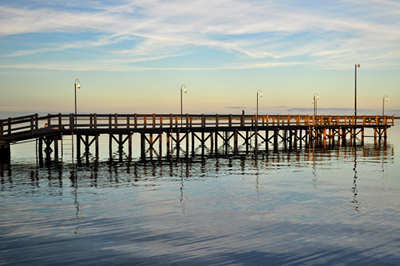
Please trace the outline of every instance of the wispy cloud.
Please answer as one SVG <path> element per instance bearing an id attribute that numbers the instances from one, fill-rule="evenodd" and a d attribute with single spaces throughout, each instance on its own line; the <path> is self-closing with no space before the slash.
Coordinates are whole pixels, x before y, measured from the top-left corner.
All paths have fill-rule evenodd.
<path id="1" fill-rule="evenodd" d="M 283 63 L 285 62 L 267 63 L 241 64 L 204 67 L 198 67 L 196 66 L 190 67 L 170 66 L 172 67 L 152 66 L 148 67 L 144 66 L 126 65 L 126 63 L 145 62 L 159 60 L 165 58 L 162 56 L 160 57 L 146 57 L 127 60 L 97 61 L 96 63 L 92 62 L 66 63 L 52 63 L 12 64 L 0 64 L 0 69 L 25 69 L 48 70 L 64 70 L 87 71 L 98 71 L 102 70 L 109 71 L 122 71 L 126 72 L 133 71 L 152 71 L 156 70 L 158 71 L 162 70 L 167 71 L 175 70 L 180 71 L 199 71 L 222 70 L 234 70 L 253 69 L 299 65 L 303 63 L 297 62 L 291 62 Z"/>
<path id="2" fill-rule="evenodd" d="M 231 62 L 215 60 L 212 66 L 199 66 L 195 60 L 192 66 L 164 66 L 157 63 L 150 66 L 129 66 L 130 70 L 160 69 L 237 69 L 304 64 L 309 64 L 339 69 L 356 60 L 366 62 L 373 67 L 381 67 L 383 62 L 390 66 L 400 66 L 400 56 L 398 46 L 400 40 L 399 23 L 400 19 L 399 2 L 370 0 L 365 1 L 353 0 L 345 0 L 326 3 L 314 3 L 314 6 L 297 6 L 291 1 L 249 1 L 231 0 L 213 1 L 197 0 L 188 2 L 177 0 L 166 1 L 156 0 L 149 1 L 134 0 L 130 1 L 116 1 L 112 6 L 99 3 L 95 1 L 86 2 L 71 1 L 67 7 L 63 1 L 44 3 L 38 7 L 32 4 L 19 7 L 15 5 L 0 4 L 0 24 L 8 27 L 0 27 L 0 35 L 3 39 L 9 36 L 36 33 L 95 33 L 91 40 L 80 41 L 79 38 L 69 44 L 53 42 L 47 39 L 32 47 L 17 49 L 1 56 L 14 57 L 25 57 L 36 54 L 42 54 L 100 47 L 105 58 L 130 59 L 134 62 L 138 58 L 149 58 L 148 62 L 154 62 L 153 57 L 168 58 L 170 54 L 189 54 L 201 56 L 205 49 L 231 55 Z M 68 62 L 47 62 L 45 56 L 42 63 L 42 68 L 68 69 Z M 121 65 L 112 64 L 115 68 L 111 69 L 105 64 L 84 66 L 85 69 L 100 69 L 107 70 L 126 69 L 121 60 Z M 37 64 L 25 63 L 17 63 L 7 64 L 7 66 L 41 68 Z M 120 47 L 105 48 L 116 44 L 125 44 Z M 134 39 L 134 43 L 125 42 Z M 146 62 L 139 59 L 135 62 Z"/>

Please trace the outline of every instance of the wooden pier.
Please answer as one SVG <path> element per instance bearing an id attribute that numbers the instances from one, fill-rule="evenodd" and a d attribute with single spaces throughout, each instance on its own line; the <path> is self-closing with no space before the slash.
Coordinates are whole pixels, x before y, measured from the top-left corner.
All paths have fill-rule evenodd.
<path id="1" fill-rule="evenodd" d="M 156 160 L 176 158 L 187 158 L 197 155 L 205 156 L 209 155 L 216 156 L 221 155 L 236 154 L 240 152 L 259 152 L 272 151 L 276 152 L 280 149 L 293 150 L 318 146 L 323 148 L 335 146 L 358 145 L 363 145 L 367 129 L 371 132 L 375 145 L 386 145 L 387 141 L 388 129 L 394 125 L 395 116 L 321 116 L 299 115 L 208 115 L 186 114 L 182 116 L 175 114 L 49 114 L 45 116 L 33 115 L 17 117 L 0 120 L 0 160 L 7 160 L 11 159 L 10 144 L 24 141 L 37 140 L 37 157 L 40 162 L 60 159 L 60 143 L 65 135 L 76 135 L 75 149 L 77 162 L 81 163 L 83 159 L 89 162 L 89 154 L 93 154 L 96 161 L 99 157 L 99 135 L 108 135 L 109 160 L 132 160 L 132 148 L 135 144 L 140 147 L 140 159 L 145 160 Z M 132 143 L 135 135 L 139 137 L 138 143 Z M 113 158 L 113 151 L 118 153 L 118 158 Z"/>

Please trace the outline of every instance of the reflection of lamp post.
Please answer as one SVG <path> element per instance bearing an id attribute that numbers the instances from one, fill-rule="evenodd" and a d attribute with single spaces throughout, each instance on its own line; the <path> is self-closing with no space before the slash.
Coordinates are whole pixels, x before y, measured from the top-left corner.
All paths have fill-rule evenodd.
<path id="1" fill-rule="evenodd" d="M 257 90 L 257 96 L 256 111 L 256 126 L 258 123 L 258 118 L 259 102 L 259 98 L 263 97 L 263 92 L 259 90 Z"/>
<path id="2" fill-rule="evenodd" d="M 384 116 L 385 110 L 385 102 L 388 102 L 389 101 L 389 97 L 386 95 L 384 95 L 382 101 L 382 116 Z"/>
<path id="3" fill-rule="evenodd" d="M 357 69 L 360 68 L 360 64 L 355 64 L 355 89 L 354 104 L 354 113 L 356 117 L 357 115 Z"/>
<path id="4" fill-rule="evenodd" d="M 319 100 L 319 96 L 316 92 L 313 97 L 314 112 L 314 116 L 318 115 L 317 114 L 317 101 Z"/>
<path id="5" fill-rule="evenodd" d="M 77 87 L 79 90 L 80 86 L 80 82 L 79 79 L 75 79 L 74 85 L 75 99 L 75 116 L 77 113 L 77 95 L 76 91 Z"/>
<path id="6" fill-rule="evenodd" d="M 181 120 L 181 127 L 182 127 L 183 111 L 183 93 L 187 93 L 187 86 L 186 88 L 185 84 L 182 84 L 180 90 L 180 104 Z"/>

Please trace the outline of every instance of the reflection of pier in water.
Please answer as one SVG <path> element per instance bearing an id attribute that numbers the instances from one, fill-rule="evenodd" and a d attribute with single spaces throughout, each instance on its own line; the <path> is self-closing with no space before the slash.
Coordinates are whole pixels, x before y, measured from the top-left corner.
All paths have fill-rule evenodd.
<path id="1" fill-rule="evenodd" d="M 173 161 L 169 160 L 157 161 L 122 162 L 113 164 L 105 163 L 94 163 L 86 167 L 78 167 L 75 172 L 72 165 L 52 164 L 44 168 L 39 168 L 35 166 L 0 164 L 0 180 L 2 185 L 13 184 L 27 184 L 27 180 L 31 180 L 32 187 L 38 187 L 41 179 L 47 179 L 49 186 L 63 187 L 65 181 L 69 178 L 68 186 L 76 187 L 78 181 L 80 187 L 85 186 L 94 187 L 112 184 L 125 184 L 150 181 L 157 181 L 157 178 L 174 177 L 172 181 L 181 181 L 181 178 L 200 178 L 204 176 L 213 176 L 234 174 L 239 175 L 257 175 L 253 170 L 289 168 L 297 168 L 312 167 L 314 175 L 316 165 L 326 164 L 338 159 L 354 160 L 354 183 L 356 184 L 357 175 L 356 173 L 357 161 L 364 160 L 374 160 L 378 162 L 393 162 L 394 150 L 391 145 L 377 148 L 374 144 L 354 147 L 343 147 L 332 149 L 310 149 L 299 152 L 247 154 L 221 157 L 215 157 L 211 159 L 199 158 L 198 159 Z M 19 175 L 12 175 L 15 171 Z"/>

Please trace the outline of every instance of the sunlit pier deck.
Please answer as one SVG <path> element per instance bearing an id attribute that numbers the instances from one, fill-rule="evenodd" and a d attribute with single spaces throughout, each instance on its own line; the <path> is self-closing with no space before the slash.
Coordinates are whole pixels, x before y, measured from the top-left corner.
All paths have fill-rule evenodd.
<path id="1" fill-rule="evenodd" d="M 132 161 L 132 145 L 140 145 L 140 156 L 142 160 L 150 160 L 166 158 L 187 158 L 195 155 L 198 150 L 203 157 L 206 153 L 212 155 L 245 152 L 278 151 L 279 148 L 294 150 L 305 147 L 316 146 L 324 147 L 338 145 L 364 145 L 365 129 L 369 129 L 373 132 L 374 144 L 387 144 L 387 129 L 394 125 L 395 117 L 391 116 L 325 116 L 295 115 L 247 115 L 159 114 L 49 114 L 45 116 L 33 115 L 8 118 L 0 121 L 0 157 L 7 160 L 11 157 L 10 144 L 33 140 L 37 141 L 37 154 L 39 161 L 43 163 L 43 150 L 47 160 L 59 160 L 59 143 L 65 135 L 76 135 L 76 158 L 79 164 L 82 160 L 81 143 L 84 149 L 84 158 L 89 162 L 90 147 L 94 146 L 94 159 L 99 159 L 99 136 L 105 134 L 109 136 L 109 159 L 113 160 L 113 144 L 117 146 L 118 160 L 128 159 Z M 140 141 L 133 143 L 132 139 L 135 134 L 140 135 Z"/>

